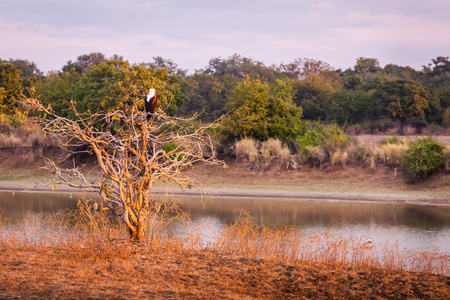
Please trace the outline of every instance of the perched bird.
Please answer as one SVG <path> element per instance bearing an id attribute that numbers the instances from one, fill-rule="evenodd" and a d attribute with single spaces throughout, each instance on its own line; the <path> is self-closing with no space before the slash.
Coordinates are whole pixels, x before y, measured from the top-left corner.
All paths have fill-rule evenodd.
<path id="1" fill-rule="evenodd" d="M 155 92 L 155 89 L 151 88 L 149 91 L 149 93 L 146 97 L 145 106 L 146 113 L 151 113 L 151 114 L 155 113 L 157 104 L 157 100 L 158 96 Z M 150 118 L 150 116 L 147 116 L 147 118 Z"/>

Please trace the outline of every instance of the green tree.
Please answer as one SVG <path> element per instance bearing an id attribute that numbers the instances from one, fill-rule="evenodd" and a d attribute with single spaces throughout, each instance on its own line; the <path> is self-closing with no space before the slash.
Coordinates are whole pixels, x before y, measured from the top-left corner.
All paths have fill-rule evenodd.
<path id="1" fill-rule="evenodd" d="M 99 52 L 93 52 L 93 53 L 81 55 L 76 58 L 78 59 L 74 62 L 71 60 L 67 61 L 66 65 L 62 66 L 62 71 L 63 73 L 72 71 L 73 70 L 78 73 L 82 74 L 88 72 L 89 69 L 96 65 L 98 65 L 108 60 L 105 56 L 105 55 Z"/>
<path id="2" fill-rule="evenodd" d="M 395 64 L 387 64 L 383 69 L 384 73 L 391 79 L 393 80 L 404 79 L 408 79 L 417 80 L 419 77 L 419 72 L 418 72 L 414 69 L 408 66 L 407 67 L 403 67 Z"/>
<path id="3" fill-rule="evenodd" d="M 376 106 L 377 111 L 379 116 L 389 116 L 400 121 L 400 134 L 404 133 L 403 131 L 406 120 L 411 117 L 423 118 L 425 117 L 425 113 L 429 106 L 429 94 L 423 86 L 415 81 L 411 80 L 389 80 L 380 84 L 373 96 Z"/>
<path id="4" fill-rule="evenodd" d="M 18 110 L 21 98 L 21 95 L 23 90 L 21 76 L 20 77 L 21 72 L 20 68 L 16 67 L 11 63 L 7 62 L 0 61 L 0 113 L 11 115 L 15 114 Z"/>
<path id="5" fill-rule="evenodd" d="M 34 77 L 39 78 L 43 77 L 43 74 L 34 62 L 31 62 L 27 60 L 21 59 L 10 59 L 9 62 L 13 64 L 13 65 L 21 70 L 21 77 L 24 78 Z"/>
<path id="6" fill-rule="evenodd" d="M 358 58 L 355 66 L 354 69 L 357 74 L 364 75 L 370 73 L 376 73 L 380 71 L 381 71 L 381 67 L 379 66 L 379 62 L 377 59 L 373 58 L 367 58 L 362 57 Z"/>
<path id="7" fill-rule="evenodd" d="M 37 84 L 36 91 L 36 96 L 46 105 L 51 105 L 57 115 L 73 118 L 75 117 L 73 112 L 70 108 L 70 101 L 74 100 L 74 92 L 82 75 L 74 70 L 63 73 L 50 73 Z"/>
<path id="8" fill-rule="evenodd" d="M 154 69 L 166 69 L 169 75 L 175 75 L 182 79 L 185 79 L 187 75 L 187 70 L 179 68 L 178 64 L 169 59 L 165 59 L 159 56 L 155 57 L 153 57 L 153 62 L 147 63 L 143 63 L 139 64 L 142 65 L 147 68 Z"/>
<path id="9" fill-rule="evenodd" d="M 77 110 L 82 113 L 89 112 L 93 113 L 98 111 L 109 112 L 120 109 L 128 112 L 133 101 L 143 99 L 138 103 L 142 109 L 145 97 L 150 87 L 155 88 L 160 96 L 157 105 L 171 115 L 175 114 L 177 107 L 185 101 L 186 97 L 181 91 L 182 81 L 175 75 L 169 75 L 166 69 L 150 69 L 140 65 L 130 66 L 129 62 L 119 59 L 111 59 L 86 69 L 86 73 L 80 73 L 73 69 L 63 74 L 53 74 L 46 79 L 38 89 L 38 95 L 45 104 L 55 103 L 55 110 L 64 117 L 75 117 L 69 108 L 72 99 L 76 104 Z"/>
<path id="10" fill-rule="evenodd" d="M 334 93 L 329 96 L 326 102 L 325 109 L 326 119 L 331 122 L 335 122 L 343 126 L 345 123 L 352 124 L 359 123 L 365 121 L 369 116 L 370 111 L 369 111 L 371 100 L 371 96 L 367 92 L 359 90 L 360 91 L 348 90 L 343 90 Z"/>
<path id="11" fill-rule="evenodd" d="M 363 84 L 363 80 L 361 76 L 353 72 L 345 72 L 343 78 L 343 83 L 346 89 L 355 90 L 360 86 Z"/>
<path id="12" fill-rule="evenodd" d="M 177 112 L 180 115 L 192 115 L 204 111 L 199 117 L 200 120 L 207 122 L 211 122 L 217 119 L 221 116 L 226 113 L 226 104 L 232 90 L 226 88 L 226 82 L 223 81 L 229 76 L 218 76 L 208 75 L 200 73 L 196 73 L 188 78 L 186 87 L 183 90 L 185 94 L 189 97 L 189 101 L 183 104 Z"/>
<path id="13" fill-rule="evenodd" d="M 311 75 L 304 80 L 295 80 L 293 84 L 294 91 L 294 95 L 293 97 L 296 104 L 303 109 L 303 115 L 305 119 L 314 120 L 325 119 L 325 104 L 326 100 L 332 93 L 341 88 L 341 79 L 336 71 L 325 71 L 317 75 Z"/>
<path id="14" fill-rule="evenodd" d="M 271 137 L 277 138 L 283 141 L 288 142 L 291 138 L 303 133 L 305 126 L 300 119 L 302 112 L 301 108 L 297 108 L 292 100 L 292 88 L 290 83 L 287 79 L 283 80 L 278 80 L 272 86 L 267 82 L 263 82 L 259 79 L 251 79 L 248 77 L 237 84 L 232 98 L 228 104 L 228 108 L 232 110 L 230 114 L 223 119 L 222 126 L 222 133 L 229 139 L 247 136 L 260 140 L 265 140 Z"/>
<path id="15" fill-rule="evenodd" d="M 243 79 L 248 76 L 253 79 L 260 78 L 266 79 L 270 82 L 274 82 L 276 79 L 280 79 L 284 76 L 274 68 L 265 66 L 265 64 L 261 62 L 253 60 L 254 59 L 243 57 L 239 54 L 235 54 L 225 59 L 219 57 L 211 59 L 207 67 L 203 72 L 204 74 L 208 74 L 216 76 L 220 76 L 227 75 Z"/>
<path id="16" fill-rule="evenodd" d="M 430 89 L 430 112 L 427 118 L 429 121 L 436 122 L 444 121 L 442 118 L 444 112 L 450 105 L 450 86 L 448 82 L 450 78 L 450 62 L 448 57 L 439 56 L 435 59 L 432 59 L 432 62 L 423 68 L 423 77 L 422 81 L 425 86 Z"/>
<path id="17" fill-rule="evenodd" d="M 322 61 L 309 58 L 299 58 L 287 64 L 281 64 L 280 69 L 284 75 L 292 79 L 305 79 L 313 75 L 318 75 L 323 72 L 328 71 L 333 71 L 333 68 L 327 63 Z"/>

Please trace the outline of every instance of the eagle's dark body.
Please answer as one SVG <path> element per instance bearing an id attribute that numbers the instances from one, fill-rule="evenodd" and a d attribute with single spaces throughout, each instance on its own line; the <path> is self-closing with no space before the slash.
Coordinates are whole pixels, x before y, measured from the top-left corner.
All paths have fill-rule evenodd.
<path id="1" fill-rule="evenodd" d="M 155 113 L 157 105 L 157 101 L 158 95 L 156 94 L 154 89 L 150 89 L 149 92 L 150 93 L 146 96 L 145 103 L 145 107 L 146 113 L 151 113 L 151 114 Z"/>

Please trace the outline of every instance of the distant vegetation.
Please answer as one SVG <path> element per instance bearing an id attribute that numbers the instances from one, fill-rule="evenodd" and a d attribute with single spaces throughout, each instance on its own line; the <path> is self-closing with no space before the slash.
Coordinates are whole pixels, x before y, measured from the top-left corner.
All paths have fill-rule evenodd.
<path id="1" fill-rule="evenodd" d="M 205 68 L 190 74 L 171 60 L 155 57 L 153 61 L 132 65 L 122 57 L 116 55 L 108 59 L 101 53 L 92 53 L 79 56 L 76 61 L 69 60 L 60 70 L 44 75 L 33 62 L 21 59 L 0 60 L 0 111 L 2 123 L 16 127 L 28 116 L 35 116 L 35 112 L 27 110 L 20 105 L 24 97 L 35 95 L 47 105 L 51 104 L 56 113 L 64 117 L 74 118 L 73 110 L 69 109 L 71 101 L 75 102 L 78 111 L 83 113 L 110 112 L 119 109 L 127 111 L 135 100 L 142 108 L 144 97 L 151 86 L 160 94 L 159 108 L 174 116 L 190 116 L 198 114 L 198 122 L 212 122 L 220 118 L 219 125 L 211 134 L 223 145 L 218 151 L 240 156 L 238 140 L 253 139 L 258 152 L 247 155 L 250 161 L 267 163 L 268 157 L 282 157 L 288 167 L 307 162 L 319 166 L 328 161 L 333 165 L 362 160 L 382 161 L 390 165 L 403 165 L 403 156 L 408 146 L 396 140 L 388 141 L 376 151 L 354 143 L 347 135 L 366 133 L 445 133 L 450 126 L 450 62 L 448 57 L 441 56 L 434 59 L 420 70 L 388 63 L 383 69 L 376 58 L 359 57 L 353 67 L 345 70 L 335 69 L 324 61 L 305 58 L 296 59 L 291 62 L 268 66 L 261 62 L 235 54 L 227 58 L 212 58 Z M 8 133 L 2 132 L 1 140 L 4 145 L 17 144 L 18 140 L 8 139 Z M 280 143 L 276 148 L 283 151 L 268 150 L 266 144 Z"/>

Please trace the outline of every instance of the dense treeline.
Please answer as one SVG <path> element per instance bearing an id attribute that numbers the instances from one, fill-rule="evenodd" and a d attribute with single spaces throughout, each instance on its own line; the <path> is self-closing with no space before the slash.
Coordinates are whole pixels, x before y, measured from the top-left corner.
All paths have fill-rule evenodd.
<path id="1" fill-rule="evenodd" d="M 308 130 L 307 120 L 325 122 L 356 129 L 363 126 L 373 131 L 396 123 L 400 124 L 400 135 L 408 122 L 419 130 L 428 123 L 450 127 L 450 62 L 448 57 L 437 57 L 421 70 L 390 64 L 382 68 L 376 58 L 358 58 L 353 68 L 345 70 L 336 70 L 327 63 L 312 59 L 298 59 L 286 64 L 267 66 L 263 63 L 236 54 L 226 58 L 212 58 L 205 68 L 189 74 L 172 61 L 157 56 L 150 62 L 132 65 L 120 56 L 106 57 L 101 53 L 92 53 L 79 56 L 76 61 L 68 61 L 61 70 L 44 75 L 33 62 L 25 60 L 0 60 L 0 110 L 3 115 L 20 117 L 27 113 L 20 107 L 21 99 L 32 91 L 45 103 L 50 104 L 61 114 L 70 117 L 69 102 L 74 100 L 79 111 L 88 112 L 103 110 L 125 109 L 135 100 L 143 99 L 150 86 L 156 88 L 161 97 L 160 107 L 173 115 L 190 115 L 201 113 L 199 119 L 204 122 L 211 122 L 222 116 L 219 135 L 222 140 L 229 141 L 245 136 L 263 140 L 273 137 L 290 144 L 303 136 Z"/>

